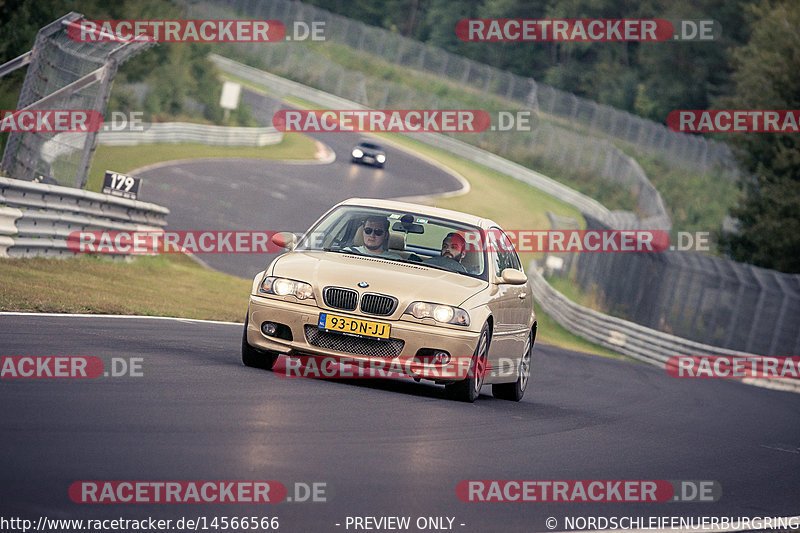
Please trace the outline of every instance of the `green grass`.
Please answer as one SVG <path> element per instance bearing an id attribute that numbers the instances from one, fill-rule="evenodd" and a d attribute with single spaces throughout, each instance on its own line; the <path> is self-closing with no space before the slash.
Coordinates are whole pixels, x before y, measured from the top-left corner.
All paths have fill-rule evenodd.
<path id="1" fill-rule="evenodd" d="M 297 133 L 285 133 L 281 143 L 262 147 L 234 146 L 212 146 L 195 143 L 157 144 L 145 144 L 134 146 L 109 146 L 99 145 L 96 150 L 89 175 L 87 190 L 98 192 L 102 190 L 103 177 L 106 170 L 124 173 L 140 167 L 160 162 L 184 159 L 207 158 L 246 158 L 271 160 L 280 159 L 311 159 L 316 151 L 316 145 L 311 138 Z"/>
<path id="2" fill-rule="evenodd" d="M 7 311 L 110 314 L 165 316 L 242 322 L 246 311 L 251 281 L 206 269 L 186 255 L 178 254 L 152 257 L 138 257 L 129 262 L 113 260 L 98 256 L 84 256 L 67 259 L 32 258 L 26 259 L 0 259 L 0 309 Z"/>

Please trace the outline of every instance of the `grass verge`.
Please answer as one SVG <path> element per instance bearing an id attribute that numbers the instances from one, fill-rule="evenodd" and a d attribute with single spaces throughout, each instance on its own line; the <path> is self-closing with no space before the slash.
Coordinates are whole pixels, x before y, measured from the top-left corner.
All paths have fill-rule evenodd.
<path id="1" fill-rule="evenodd" d="M 251 281 L 209 270 L 187 256 L 178 253 L 154 257 L 140 257 L 128 262 L 93 256 L 84 256 L 66 259 L 29 258 L 21 259 L 0 259 L 0 309 L 7 311 L 165 316 L 242 322 L 246 311 Z"/>

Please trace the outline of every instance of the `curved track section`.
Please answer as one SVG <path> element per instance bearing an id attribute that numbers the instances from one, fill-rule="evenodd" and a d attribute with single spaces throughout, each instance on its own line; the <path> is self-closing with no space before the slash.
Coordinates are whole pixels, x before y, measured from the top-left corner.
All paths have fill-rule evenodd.
<path id="1" fill-rule="evenodd" d="M 143 178 L 144 185 L 140 199 L 169 207 L 168 229 L 174 231 L 205 230 L 252 231 L 281 231 L 304 232 L 316 219 L 337 202 L 352 197 L 387 198 L 440 194 L 462 189 L 463 183 L 444 170 L 392 146 L 386 146 L 387 165 L 382 169 L 350 163 L 350 152 L 362 135 L 343 132 L 311 135 L 335 152 L 337 158 L 332 163 L 304 162 L 279 162 L 249 159 L 213 159 L 198 161 L 183 161 L 153 165 L 135 174 Z M 215 269 L 249 279 L 265 267 L 274 256 L 261 254 L 207 254 L 200 258 Z M 273 111 L 281 106 L 276 101 L 246 90 L 245 98 L 262 124 L 269 124 Z"/>
<path id="2" fill-rule="evenodd" d="M 401 380 L 339 381 L 283 378 L 274 373 L 247 368 L 239 364 L 240 325 L 143 318 L 0 315 L 0 342 L 6 355 L 93 355 L 109 366 L 112 358 L 141 358 L 142 376 L 80 380 L 2 380 L 0 399 L 4 408 L 0 465 L 2 516 L 84 518 L 276 515 L 286 531 L 344 531 L 346 516 L 453 516 L 456 531 L 544 531 L 546 517 L 583 516 L 782 516 L 797 514 L 800 396 L 718 380 L 676 380 L 658 368 L 539 346 L 535 352 L 534 374 L 529 393 L 519 405 L 494 399 L 487 392 L 473 405 L 444 400 L 443 387 Z M 456 485 L 463 479 L 619 479 L 716 480 L 724 492 L 718 503 L 615 504 L 611 503 L 463 503 L 456 498 Z M 325 482 L 329 501 L 267 505 L 89 505 L 72 503 L 66 494 L 70 484 L 78 480 L 278 480 L 291 489 L 296 482 Z"/>

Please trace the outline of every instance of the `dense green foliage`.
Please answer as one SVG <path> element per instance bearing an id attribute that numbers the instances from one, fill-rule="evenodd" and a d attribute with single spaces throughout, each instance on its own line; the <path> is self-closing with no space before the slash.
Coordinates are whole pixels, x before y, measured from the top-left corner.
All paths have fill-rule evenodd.
<path id="1" fill-rule="evenodd" d="M 183 44 L 179 46 L 161 45 L 148 49 L 121 66 L 115 80 L 115 86 L 128 82 L 146 82 L 149 87 L 144 102 L 134 104 L 134 95 L 120 90 L 113 91 L 108 110 L 144 109 L 146 120 L 158 120 L 162 117 L 192 116 L 216 123 L 223 122 L 223 111 L 218 105 L 221 88 L 213 64 L 207 60 L 208 45 Z M 39 29 L 71 11 L 82 13 L 89 19 L 185 19 L 181 8 L 166 0 L 146 0 L 114 3 L 94 0 L 0 0 L 0 11 L 7 14 L 0 18 L 0 64 L 30 50 Z M 23 77 L 19 71 L 0 81 L 0 96 L 3 109 L 14 108 Z M 233 115 L 233 121 L 239 123 L 246 121 L 245 115 Z"/>
<path id="2" fill-rule="evenodd" d="M 744 201 L 732 212 L 740 221 L 740 232 L 727 238 L 729 249 L 735 259 L 787 272 L 800 273 L 800 133 L 760 133 L 740 135 L 731 138 L 738 152 L 741 165 L 751 175 L 743 181 Z M 749 10 L 754 20 L 752 36 L 748 44 L 736 52 L 735 90 L 732 96 L 719 102 L 724 107 L 746 109 L 800 109 L 800 4 L 792 0 L 764 3 Z"/>
<path id="3" fill-rule="evenodd" d="M 746 42 L 748 25 L 741 7 L 753 1 L 727 2 L 720 0 L 647 0 L 641 1 L 583 0 L 388 0 L 381 2 L 370 0 L 307 0 L 312 4 L 361 21 L 386 28 L 487 64 L 544 82 L 566 91 L 661 122 L 673 109 L 707 109 L 719 95 L 729 90 L 731 69 L 727 51 Z M 712 42 L 598 43 L 521 42 L 517 43 L 467 43 L 457 39 L 454 29 L 458 21 L 467 18 L 542 18 L 669 19 L 714 19 L 722 26 L 721 38 Z"/>

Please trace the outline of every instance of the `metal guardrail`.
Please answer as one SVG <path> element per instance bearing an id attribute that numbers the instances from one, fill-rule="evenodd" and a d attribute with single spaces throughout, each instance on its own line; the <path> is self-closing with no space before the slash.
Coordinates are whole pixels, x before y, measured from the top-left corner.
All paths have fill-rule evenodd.
<path id="1" fill-rule="evenodd" d="M 532 261 L 527 270 L 535 300 L 541 308 L 567 330 L 592 342 L 641 361 L 663 368 L 671 357 L 680 356 L 724 356 L 759 357 L 754 354 L 711 346 L 682 338 L 659 331 L 625 320 L 607 315 L 575 303 L 549 285 L 541 273 L 536 261 Z M 800 379 L 750 379 L 743 380 L 763 387 L 800 392 Z"/>
<path id="2" fill-rule="evenodd" d="M 115 197 L 68 187 L 0 177 L 0 257 L 26 257 L 35 256 L 64 257 L 76 255 L 67 246 L 67 236 L 74 231 L 156 231 L 166 226 L 167 208 L 155 204 Z M 222 146 L 265 146 L 281 142 L 283 133 L 272 127 L 227 127 L 175 122 L 143 124 L 143 131 L 100 132 L 97 139 L 100 144 L 124 146 L 152 143 L 171 143 L 190 142 Z M 84 134 L 60 133 L 41 145 L 41 160 L 52 166 L 59 158 L 84 148 Z"/>
<path id="3" fill-rule="evenodd" d="M 151 203 L 114 197 L 73 188 L 0 177 L 0 257 L 29 257 L 33 256 L 64 257 L 77 255 L 67 247 L 67 236 L 74 231 L 158 231 L 166 226 L 166 216 L 170 213 L 167 208 Z"/>
<path id="4" fill-rule="evenodd" d="M 103 131 L 98 134 L 97 143 L 112 146 L 128 146 L 152 143 L 197 143 L 218 146 L 248 146 L 259 147 L 281 143 L 284 134 L 273 127 L 230 127 L 178 122 L 168 122 L 166 123 L 148 123 L 142 124 L 143 131 Z M 83 150 L 83 133 L 60 133 L 43 144 L 41 150 L 41 159 L 51 165 L 59 158 L 78 150 Z"/>
<path id="5" fill-rule="evenodd" d="M 98 142 L 105 145 L 131 145 L 147 143 L 177 143 L 188 142 L 219 146 L 249 146 L 260 147 L 280 143 L 284 134 L 273 127 L 229 127 L 190 123 L 170 122 L 168 123 L 155 123 L 143 124 L 144 131 L 136 132 L 101 132 L 98 137 Z"/>

